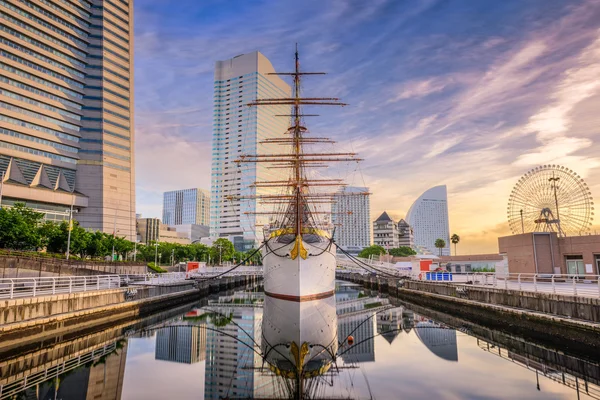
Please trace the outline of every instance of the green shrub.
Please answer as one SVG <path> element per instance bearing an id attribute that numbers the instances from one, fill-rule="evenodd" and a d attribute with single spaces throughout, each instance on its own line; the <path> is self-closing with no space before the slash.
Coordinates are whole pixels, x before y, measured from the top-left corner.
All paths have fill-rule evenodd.
<path id="1" fill-rule="evenodd" d="M 151 262 L 147 264 L 147 267 L 151 269 L 153 271 L 157 273 L 165 273 L 168 271 L 158 266 L 156 266 L 154 262 Z"/>

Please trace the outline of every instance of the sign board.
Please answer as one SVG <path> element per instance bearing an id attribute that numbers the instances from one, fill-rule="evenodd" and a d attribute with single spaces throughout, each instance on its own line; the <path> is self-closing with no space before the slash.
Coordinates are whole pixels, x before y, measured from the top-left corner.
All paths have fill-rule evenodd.
<path id="1" fill-rule="evenodd" d="M 590 274 L 593 273 L 593 265 L 591 264 L 585 264 L 585 267 L 586 273 Z"/>

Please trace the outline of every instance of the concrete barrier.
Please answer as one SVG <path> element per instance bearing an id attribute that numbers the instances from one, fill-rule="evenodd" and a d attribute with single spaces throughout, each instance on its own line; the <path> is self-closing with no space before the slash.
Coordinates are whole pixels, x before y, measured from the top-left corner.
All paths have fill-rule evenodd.
<path id="1" fill-rule="evenodd" d="M 494 288 L 479 287 L 467 285 L 458 285 L 447 283 L 436 283 L 428 282 L 408 281 L 404 284 L 404 288 L 447 296 L 462 298 L 488 304 L 500 305 L 562 316 L 600 323 L 600 299 L 594 298 L 534 292 L 509 290 Z"/>
<path id="2" fill-rule="evenodd" d="M 10 255 L 0 255 L 0 278 L 36 277 L 41 276 L 82 275 L 115 274 L 143 274 L 147 272 L 147 268 L 145 264 L 131 264 L 116 262 L 98 262 L 58 259 L 26 256 Z"/>

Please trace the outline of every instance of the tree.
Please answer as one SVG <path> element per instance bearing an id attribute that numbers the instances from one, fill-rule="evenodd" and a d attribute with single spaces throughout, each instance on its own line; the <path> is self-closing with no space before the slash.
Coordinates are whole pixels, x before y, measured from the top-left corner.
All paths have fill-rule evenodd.
<path id="1" fill-rule="evenodd" d="M 457 255 L 457 249 L 456 251 L 457 245 L 460 241 L 460 237 L 456 234 L 453 234 L 450 239 L 455 248 L 455 255 Z"/>
<path id="2" fill-rule="evenodd" d="M 21 203 L 16 203 L 12 208 L 0 208 L 0 247 L 18 250 L 37 250 L 42 245 L 42 239 L 39 228 L 45 214 L 36 212 Z"/>
<path id="3" fill-rule="evenodd" d="M 372 256 L 378 256 L 382 255 L 386 253 L 385 249 L 381 246 L 377 245 L 373 245 L 363 249 L 358 255 L 358 257 L 363 258 L 369 258 Z"/>
<path id="4" fill-rule="evenodd" d="M 411 248 L 407 246 L 401 246 L 398 248 L 394 248 L 389 251 L 389 254 L 395 257 L 407 257 L 418 254 L 417 253 L 417 252 Z"/>
<path id="5" fill-rule="evenodd" d="M 442 256 L 442 249 L 445 248 L 446 244 L 446 243 L 443 239 L 439 238 L 437 240 L 436 238 L 435 244 L 434 242 L 435 247 L 439 249 L 439 256 Z"/>
<path id="6" fill-rule="evenodd" d="M 232 242 L 225 238 L 218 238 L 213 244 L 210 250 L 211 259 L 213 260 L 213 265 L 217 262 L 221 263 L 223 261 L 229 261 L 233 258 L 235 251 L 234 247 Z"/>

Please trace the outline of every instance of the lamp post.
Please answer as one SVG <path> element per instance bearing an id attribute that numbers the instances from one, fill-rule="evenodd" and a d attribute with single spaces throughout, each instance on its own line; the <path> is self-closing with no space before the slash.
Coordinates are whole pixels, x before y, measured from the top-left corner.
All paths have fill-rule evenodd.
<path id="1" fill-rule="evenodd" d="M 134 262 L 136 262 L 137 249 L 137 245 L 138 241 L 137 238 L 134 243 Z"/>
<path id="2" fill-rule="evenodd" d="M 3 187 L 3 183 L 5 174 L 4 170 L 1 175 L 0 182 L 0 209 L 2 206 L 2 201 Z"/>
<path id="3" fill-rule="evenodd" d="M 159 265 L 157 264 L 158 254 L 158 249 L 159 243 L 157 242 L 154 243 L 155 249 L 155 266 Z"/>
<path id="4" fill-rule="evenodd" d="M 70 254 L 71 230 L 72 232 L 73 226 L 73 221 L 72 219 L 74 210 L 73 209 L 75 196 L 72 193 L 72 200 L 70 208 L 70 209 L 66 211 L 69 213 L 68 235 L 67 246 L 66 259 L 69 260 Z M 74 211 L 77 212 L 77 210 Z"/>

